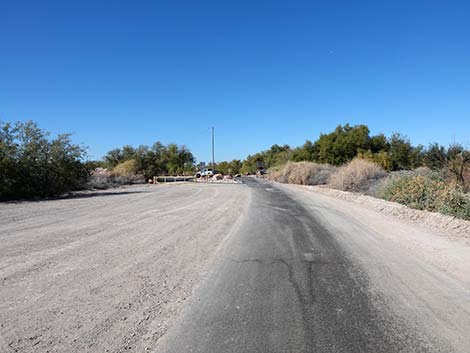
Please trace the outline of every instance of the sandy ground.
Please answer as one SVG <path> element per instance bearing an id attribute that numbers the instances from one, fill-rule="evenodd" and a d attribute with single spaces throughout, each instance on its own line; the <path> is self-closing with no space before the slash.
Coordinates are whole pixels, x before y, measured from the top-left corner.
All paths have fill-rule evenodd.
<path id="1" fill-rule="evenodd" d="M 91 194 L 85 197 L 52 201 L 0 204 L 0 352 L 144 352 L 154 346 L 170 325 L 184 303 L 190 300 L 193 287 L 201 280 L 227 238 L 240 221 L 249 199 L 249 193 L 245 185 L 218 185 L 173 184 L 169 185 L 133 187 Z"/>

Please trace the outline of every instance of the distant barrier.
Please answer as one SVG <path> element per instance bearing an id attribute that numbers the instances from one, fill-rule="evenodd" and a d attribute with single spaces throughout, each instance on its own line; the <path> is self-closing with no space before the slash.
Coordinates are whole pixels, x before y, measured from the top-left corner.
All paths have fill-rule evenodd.
<path id="1" fill-rule="evenodd" d="M 154 176 L 153 179 L 153 183 L 155 184 L 159 183 L 176 182 L 195 182 L 197 177 L 193 176 Z"/>

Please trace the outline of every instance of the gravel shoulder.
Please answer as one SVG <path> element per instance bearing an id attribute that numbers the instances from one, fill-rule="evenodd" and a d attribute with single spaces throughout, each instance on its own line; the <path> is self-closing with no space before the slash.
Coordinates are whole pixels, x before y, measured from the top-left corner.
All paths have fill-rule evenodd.
<path id="1" fill-rule="evenodd" d="M 375 210 L 402 220 L 406 222 L 411 222 L 418 225 L 427 227 L 427 229 L 434 233 L 451 238 L 462 238 L 467 239 L 467 243 L 470 244 L 470 221 L 468 221 L 436 212 L 432 212 L 424 210 L 417 210 L 401 204 L 358 193 L 337 190 L 322 186 L 300 186 L 300 189 L 306 190 L 310 192 L 319 193 L 356 204 L 368 209 Z"/>
<path id="2" fill-rule="evenodd" d="M 434 230 L 427 224 L 420 224 L 412 220 L 403 219 L 357 203 L 320 192 L 313 188 L 275 183 L 275 186 L 287 192 L 292 198 L 305 205 L 326 229 L 333 234 L 349 256 L 367 272 L 371 288 L 371 296 L 381 311 L 398 319 L 391 319 L 389 325 L 394 328 L 399 317 L 400 325 L 409 328 L 405 331 L 417 332 L 417 338 L 423 341 L 431 352 L 468 352 L 470 348 L 470 337 L 467 332 L 470 325 L 470 246 L 466 237 L 448 237 L 439 226 Z M 436 347 L 447 347 L 440 350 Z"/>
<path id="3" fill-rule="evenodd" d="M 142 352 L 154 347 L 177 316 L 183 304 L 191 300 L 192 291 L 205 275 L 221 249 L 242 220 L 250 200 L 249 190 L 243 185 L 215 185 L 174 184 L 168 185 L 131 187 L 82 195 L 74 198 L 48 201 L 0 204 L 0 352 Z"/>
<path id="4" fill-rule="evenodd" d="M 443 221 L 439 225 L 439 220 L 443 217 L 448 221 L 455 218 L 425 211 L 413 210 L 401 205 L 362 195 L 324 188 L 276 183 L 277 186 L 294 196 L 298 200 L 308 205 L 314 210 L 327 226 L 335 228 L 343 226 L 344 230 L 356 229 L 361 234 L 367 232 L 374 234 L 378 240 L 384 240 L 403 250 L 403 257 L 409 256 L 420 259 L 453 277 L 470 290 L 470 232 L 463 228 L 451 229 L 446 229 Z M 455 220 L 461 224 L 467 225 L 467 221 Z M 428 218 L 427 222 L 422 221 L 423 218 Z"/>

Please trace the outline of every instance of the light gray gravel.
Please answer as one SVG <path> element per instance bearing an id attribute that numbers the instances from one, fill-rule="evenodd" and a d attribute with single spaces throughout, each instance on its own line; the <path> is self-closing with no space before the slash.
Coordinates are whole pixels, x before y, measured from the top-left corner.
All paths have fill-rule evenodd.
<path id="1" fill-rule="evenodd" d="M 89 194 L 84 197 L 50 201 L 0 204 L 0 352 L 142 352 L 153 347 L 178 315 L 183 304 L 190 300 L 193 287 L 201 280 L 227 238 L 241 220 L 249 200 L 249 193 L 245 185 L 173 184 L 167 185 L 132 187 Z"/>
<path id="2" fill-rule="evenodd" d="M 319 194 L 323 194 L 338 199 L 344 200 L 361 206 L 362 208 L 379 211 L 387 215 L 393 216 L 402 220 L 412 222 L 420 225 L 427 226 L 429 230 L 451 238 L 464 238 L 469 240 L 467 243 L 470 244 L 470 225 L 470 221 L 439 213 L 413 209 L 405 205 L 388 201 L 360 193 L 337 190 L 329 188 L 325 186 L 313 186 L 289 185 L 290 189 L 296 189 L 301 192 Z"/>

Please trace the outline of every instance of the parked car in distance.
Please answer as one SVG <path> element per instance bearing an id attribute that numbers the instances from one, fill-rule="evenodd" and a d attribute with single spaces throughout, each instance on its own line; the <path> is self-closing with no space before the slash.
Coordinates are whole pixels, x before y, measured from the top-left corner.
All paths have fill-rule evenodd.
<path id="1" fill-rule="evenodd" d="M 196 178 L 198 178 L 208 176 L 212 176 L 218 173 L 217 172 L 217 171 L 210 169 L 204 169 L 202 170 L 197 172 L 196 174 Z"/>

